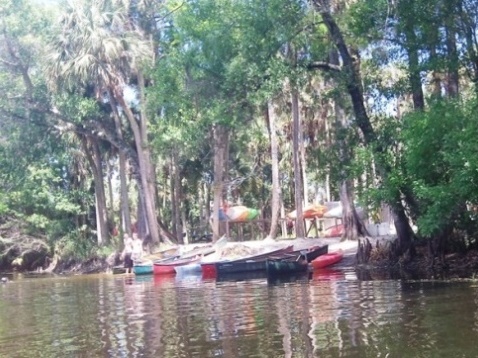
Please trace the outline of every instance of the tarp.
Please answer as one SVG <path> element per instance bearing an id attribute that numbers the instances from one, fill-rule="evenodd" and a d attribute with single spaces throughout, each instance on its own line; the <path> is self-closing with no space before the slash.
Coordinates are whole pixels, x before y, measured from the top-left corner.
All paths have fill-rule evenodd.
<path id="1" fill-rule="evenodd" d="M 308 204 L 310 205 L 306 205 L 303 209 L 303 217 L 306 218 L 319 218 L 323 217 L 325 212 L 327 211 L 327 207 L 321 205 L 315 204 Z M 290 219 L 295 219 L 297 214 L 296 215 L 296 210 L 293 211 L 286 215 Z"/>

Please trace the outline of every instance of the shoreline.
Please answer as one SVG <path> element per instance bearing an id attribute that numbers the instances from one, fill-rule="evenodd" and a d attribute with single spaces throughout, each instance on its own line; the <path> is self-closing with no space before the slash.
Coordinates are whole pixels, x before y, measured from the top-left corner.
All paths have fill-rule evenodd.
<path id="1" fill-rule="evenodd" d="M 344 251 L 344 257 L 342 261 L 334 267 L 341 268 L 354 268 L 355 262 L 355 256 L 358 246 L 358 241 L 341 241 L 341 237 L 333 237 L 331 238 L 301 238 L 297 239 L 281 238 L 274 240 L 270 239 L 243 241 L 228 241 L 213 254 L 207 256 L 214 261 L 214 254 L 219 261 L 223 250 L 229 250 L 233 252 L 235 247 L 239 251 L 249 251 L 253 254 L 259 251 L 268 251 L 285 247 L 293 244 L 296 251 L 318 245 L 329 245 L 328 251 L 331 252 L 341 249 Z M 101 273 L 112 273 L 115 268 L 123 267 L 123 262 L 118 260 L 121 252 L 115 252 L 107 257 L 91 257 L 82 261 L 75 260 L 71 262 L 64 262 L 58 258 L 52 258 L 50 266 L 42 270 L 28 271 L 30 270 L 22 270 L 0 271 L 0 275 L 6 276 L 14 274 L 21 274 L 38 276 L 45 275 L 85 275 Z M 193 243 L 174 245 L 167 245 L 161 244 L 151 253 L 144 252 L 143 256 L 143 260 L 154 260 L 161 257 L 160 253 L 174 248 L 178 248 L 180 254 L 185 254 L 194 249 L 214 245 L 209 242 L 207 243 L 202 242 L 198 243 Z M 247 246 L 247 250 L 243 249 Z"/>

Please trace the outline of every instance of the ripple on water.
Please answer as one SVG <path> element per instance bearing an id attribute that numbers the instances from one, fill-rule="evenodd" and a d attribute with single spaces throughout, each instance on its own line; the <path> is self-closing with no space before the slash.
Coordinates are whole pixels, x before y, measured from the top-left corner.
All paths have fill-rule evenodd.
<path id="1" fill-rule="evenodd" d="M 200 276 L 192 277 L 123 277 L 101 276 L 57 279 L 53 278 L 12 281 L 0 289 L 0 357 L 53 357 L 62 356 L 107 357 L 383 357 L 428 357 L 475 356 L 474 339 L 478 330 L 478 290 L 475 283 L 456 282 L 359 281 L 352 272 L 327 271 L 320 273 L 314 272 L 310 278 L 268 280 L 263 278 L 229 281 L 203 280 Z"/>

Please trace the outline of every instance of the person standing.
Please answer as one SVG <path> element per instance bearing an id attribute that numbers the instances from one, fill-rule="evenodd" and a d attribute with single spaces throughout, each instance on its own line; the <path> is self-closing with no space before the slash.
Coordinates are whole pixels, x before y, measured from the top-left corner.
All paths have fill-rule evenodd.
<path id="1" fill-rule="evenodd" d="M 122 255 L 124 259 L 124 266 L 126 269 L 126 273 L 132 273 L 133 261 L 132 255 L 133 255 L 134 246 L 134 242 L 132 238 L 128 234 L 124 234 L 124 249 Z"/>

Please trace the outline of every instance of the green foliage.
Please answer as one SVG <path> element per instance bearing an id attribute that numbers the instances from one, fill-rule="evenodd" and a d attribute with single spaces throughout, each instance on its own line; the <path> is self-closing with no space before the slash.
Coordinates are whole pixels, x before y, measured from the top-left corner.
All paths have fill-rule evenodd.
<path id="1" fill-rule="evenodd" d="M 86 259 L 93 256 L 96 251 L 97 247 L 97 243 L 93 239 L 89 227 L 83 226 L 71 231 L 55 243 L 55 253 L 64 259 Z"/>
<path id="2" fill-rule="evenodd" d="M 100 108 L 96 99 L 86 97 L 82 95 L 71 93 L 62 93 L 54 97 L 54 102 L 58 110 L 67 118 L 76 123 L 81 123 L 82 120 L 89 120 L 94 119 L 99 117 L 100 113 Z"/>
<path id="3" fill-rule="evenodd" d="M 29 166 L 24 174 L 22 185 L 10 191 L 5 201 L 10 211 L 15 212 L 17 216 L 25 219 L 30 225 L 30 230 L 32 233 L 39 232 L 46 234 L 49 232 L 49 228 L 53 221 L 60 219 L 82 214 L 82 208 L 80 203 L 74 201 L 73 195 L 75 191 L 67 190 L 65 183 L 61 177 L 61 173 L 55 172 L 54 167 L 39 167 Z"/>
<path id="4" fill-rule="evenodd" d="M 478 146 L 475 139 L 478 134 L 478 130 L 476 126 L 476 101 L 441 101 L 435 103 L 426 113 L 415 113 L 407 116 L 403 133 L 403 139 L 406 144 L 404 151 L 405 167 L 413 186 L 413 190 L 419 201 L 422 214 L 418 220 L 420 231 L 427 236 L 434 234 L 450 223 L 457 227 L 462 227 L 466 220 L 464 215 L 469 217 L 470 213 L 463 212 L 464 206 L 475 206 L 478 202 L 478 167 L 474 159 L 478 154 Z"/>

